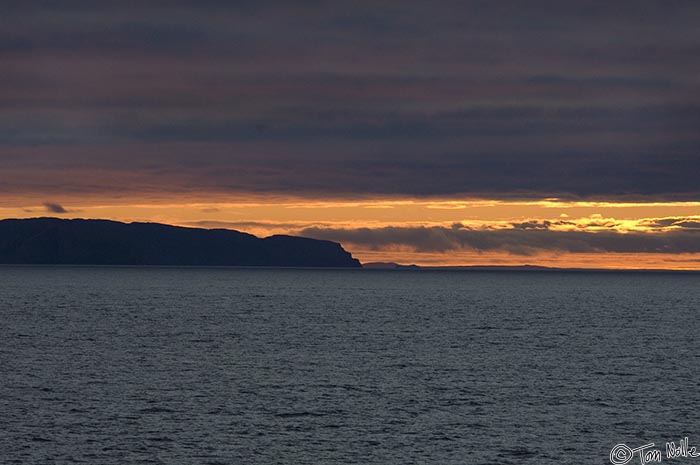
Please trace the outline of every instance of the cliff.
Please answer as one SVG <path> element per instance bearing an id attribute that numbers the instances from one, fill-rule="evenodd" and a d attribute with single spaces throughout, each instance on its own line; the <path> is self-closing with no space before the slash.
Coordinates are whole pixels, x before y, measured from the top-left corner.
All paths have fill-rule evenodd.
<path id="1" fill-rule="evenodd" d="M 85 264 L 108 265 L 191 265 L 214 266 L 361 267 L 359 261 L 355 259 L 337 243 L 291 236 L 273 236 L 262 239 L 249 234 L 231 230 L 186 228 L 154 223 L 125 223 L 103 220 L 37 218 L 0 220 L 0 264 Z"/>

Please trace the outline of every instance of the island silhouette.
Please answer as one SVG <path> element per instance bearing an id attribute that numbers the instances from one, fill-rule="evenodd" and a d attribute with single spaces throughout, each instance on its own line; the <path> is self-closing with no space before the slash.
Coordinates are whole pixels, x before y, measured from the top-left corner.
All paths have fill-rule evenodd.
<path id="1" fill-rule="evenodd" d="M 225 266 L 316 267 L 345 267 L 360 268 L 362 264 L 338 243 L 294 236 L 278 235 L 262 238 L 235 230 L 190 228 L 154 223 L 125 223 L 107 220 L 82 219 L 33 218 L 0 220 L 0 263 L 7 264 L 144 265 Z"/>

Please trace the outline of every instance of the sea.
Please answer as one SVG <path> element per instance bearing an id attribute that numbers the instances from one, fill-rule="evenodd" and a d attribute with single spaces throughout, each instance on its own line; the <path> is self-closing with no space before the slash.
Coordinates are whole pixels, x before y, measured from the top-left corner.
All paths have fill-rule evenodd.
<path id="1" fill-rule="evenodd" d="M 244 464 L 396 464 L 608 464 L 645 463 L 699 463 L 691 453 L 700 442 L 700 274 L 611 272 L 409 271 L 305 269 L 4 266 L 0 268 L 0 464 Z M 667 457 L 667 443 L 671 443 L 687 456 Z"/>

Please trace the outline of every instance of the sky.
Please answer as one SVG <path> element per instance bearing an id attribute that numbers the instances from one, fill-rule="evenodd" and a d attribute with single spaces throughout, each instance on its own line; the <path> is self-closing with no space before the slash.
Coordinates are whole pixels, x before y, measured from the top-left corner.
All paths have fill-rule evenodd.
<path id="1" fill-rule="evenodd" d="M 544 1 L 262 1 L 184 0 L 163 1 L 5 0 L 0 25 L 0 219 L 50 216 L 162 222 L 194 227 L 232 228 L 260 235 L 289 234 L 339 241 L 361 261 L 390 261 L 428 265 L 519 264 L 587 267 L 700 269 L 700 3 L 694 0 Z"/>

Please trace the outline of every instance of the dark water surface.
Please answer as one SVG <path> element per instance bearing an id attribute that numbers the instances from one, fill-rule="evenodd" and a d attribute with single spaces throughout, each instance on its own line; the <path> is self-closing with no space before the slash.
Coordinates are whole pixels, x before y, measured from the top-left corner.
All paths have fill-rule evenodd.
<path id="1" fill-rule="evenodd" d="M 700 276 L 663 274 L 480 272 L 409 272 L 305 270 L 47 267 L 0 267 L 0 463 L 7 464 L 491 464 L 608 464 L 611 447 L 622 442 L 634 448 L 652 442 L 663 451 L 666 443 L 688 436 L 691 444 L 700 445 Z M 700 458 L 669 460 L 663 462 L 700 464 Z"/>

